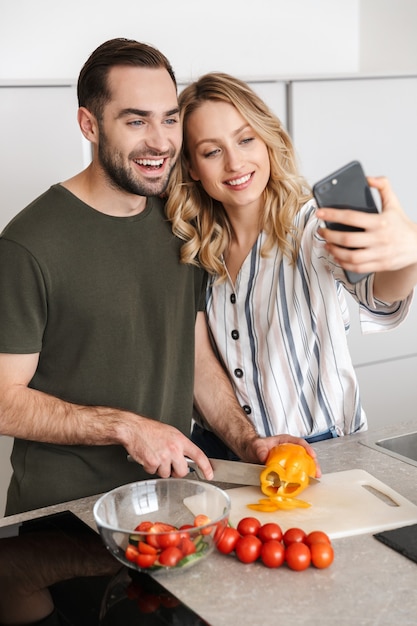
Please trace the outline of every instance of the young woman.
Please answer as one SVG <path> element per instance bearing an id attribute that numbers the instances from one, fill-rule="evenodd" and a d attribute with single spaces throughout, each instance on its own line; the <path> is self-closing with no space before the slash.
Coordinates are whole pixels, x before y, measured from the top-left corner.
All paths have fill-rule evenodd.
<path id="1" fill-rule="evenodd" d="M 380 191 L 383 203 L 383 215 L 360 214 L 356 211 L 318 210 L 307 185 L 297 170 L 292 142 L 280 121 L 244 82 L 223 73 L 211 73 L 190 85 L 180 94 L 180 107 L 183 126 L 183 154 L 171 179 L 167 210 L 175 233 L 185 241 L 182 247 L 182 262 L 202 265 L 209 274 L 206 308 L 208 324 L 215 346 L 232 381 L 238 399 L 260 434 L 269 435 L 284 432 L 305 438 L 310 442 L 361 431 L 368 427 L 346 338 L 349 322 L 343 287 L 358 301 L 362 328 L 368 332 L 396 327 L 406 317 L 417 276 L 417 227 L 407 219 L 385 179 L 368 179 Z M 232 456 L 197 417 L 192 439 L 210 455 Z M 321 219 L 364 227 L 361 233 L 338 232 L 321 227 Z M 343 268 L 358 272 L 376 271 L 357 284 L 348 284 Z"/>

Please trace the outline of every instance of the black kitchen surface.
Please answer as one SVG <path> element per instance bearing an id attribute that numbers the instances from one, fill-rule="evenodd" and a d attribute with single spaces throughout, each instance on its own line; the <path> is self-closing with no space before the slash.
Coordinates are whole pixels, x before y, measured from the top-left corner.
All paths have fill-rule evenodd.
<path id="1" fill-rule="evenodd" d="M 67 511 L 0 528 L 0 607 L 25 605 L 28 589 L 41 597 L 41 589 L 49 589 L 56 609 L 47 619 L 31 623 L 46 626 L 127 626 L 133 625 L 200 626 L 211 626 L 166 589 L 163 584 L 152 577 L 121 566 L 107 551 L 99 535 L 71 512 Z"/>

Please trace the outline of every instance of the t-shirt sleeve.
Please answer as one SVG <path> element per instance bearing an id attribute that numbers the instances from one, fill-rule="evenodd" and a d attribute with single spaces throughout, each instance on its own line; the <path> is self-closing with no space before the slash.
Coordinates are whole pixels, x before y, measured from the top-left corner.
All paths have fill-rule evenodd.
<path id="1" fill-rule="evenodd" d="M 208 275 L 206 271 L 200 270 L 202 278 L 201 279 L 201 287 L 199 299 L 198 304 L 198 310 L 199 312 L 207 310 L 206 309 L 206 294 Z"/>
<path id="2" fill-rule="evenodd" d="M 0 238 L 0 353 L 28 354 L 40 352 L 42 345 L 42 338 L 46 323 L 47 312 L 45 283 L 37 261 L 25 248 L 5 238 Z"/>

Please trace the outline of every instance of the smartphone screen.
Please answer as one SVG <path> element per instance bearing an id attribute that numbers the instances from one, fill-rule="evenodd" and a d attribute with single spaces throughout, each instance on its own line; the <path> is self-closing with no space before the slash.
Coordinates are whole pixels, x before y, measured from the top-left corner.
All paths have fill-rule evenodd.
<path id="1" fill-rule="evenodd" d="M 378 209 L 370 188 L 368 184 L 361 164 L 357 161 L 352 161 L 346 165 L 316 183 L 313 187 L 313 194 L 319 207 L 330 207 L 338 209 L 350 209 L 372 213 L 378 213 Z M 361 231 L 362 229 L 332 222 L 326 222 L 327 227 L 334 230 L 351 231 Z M 346 276 L 350 282 L 355 283 L 363 279 L 368 274 L 361 274 L 345 271 Z"/>

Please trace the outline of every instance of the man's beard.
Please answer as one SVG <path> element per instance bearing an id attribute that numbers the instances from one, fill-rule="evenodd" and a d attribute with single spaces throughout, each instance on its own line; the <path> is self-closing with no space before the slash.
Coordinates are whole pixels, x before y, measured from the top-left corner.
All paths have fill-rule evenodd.
<path id="1" fill-rule="evenodd" d="M 165 171 L 163 177 L 141 180 L 134 176 L 133 172 L 123 165 L 123 160 L 120 152 L 109 149 L 109 145 L 106 137 L 101 129 L 98 151 L 98 158 L 108 181 L 113 188 L 137 195 L 146 197 L 159 195 L 164 193 L 167 187 L 173 164 L 173 162 L 169 170 Z M 155 154 L 150 154 L 149 151 L 143 157 L 139 155 L 134 155 L 136 159 L 141 158 L 159 157 L 161 155 Z M 174 155 L 172 151 L 169 156 L 172 159 Z"/>

